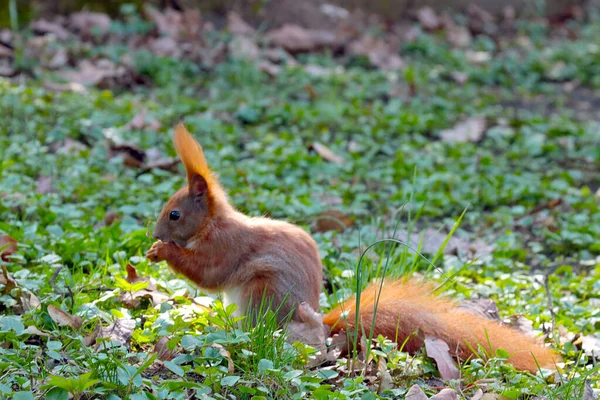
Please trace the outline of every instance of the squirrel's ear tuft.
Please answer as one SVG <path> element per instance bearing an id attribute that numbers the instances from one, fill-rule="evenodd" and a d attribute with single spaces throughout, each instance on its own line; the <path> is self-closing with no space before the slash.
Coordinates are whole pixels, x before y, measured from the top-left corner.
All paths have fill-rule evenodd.
<path id="1" fill-rule="evenodd" d="M 209 189 L 214 180 L 213 175 L 207 163 L 201 146 L 190 134 L 181 122 L 176 126 L 173 138 L 176 150 L 185 167 L 190 188 L 196 183 L 202 181 L 200 186 L 204 186 L 205 192 Z M 201 179 L 198 180 L 198 175 Z"/>

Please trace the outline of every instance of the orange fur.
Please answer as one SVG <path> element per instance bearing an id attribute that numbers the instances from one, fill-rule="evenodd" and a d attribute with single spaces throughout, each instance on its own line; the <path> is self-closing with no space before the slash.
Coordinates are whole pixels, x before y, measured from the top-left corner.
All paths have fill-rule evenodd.
<path id="1" fill-rule="evenodd" d="M 206 180 L 208 188 L 209 200 L 224 202 L 226 195 L 217 178 L 210 168 L 206 160 L 202 147 L 190 134 L 183 124 L 179 123 L 176 127 L 173 137 L 174 146 L 185 167 L 187 175 L 188 181 L 192 181 L 194 173 L 200 175 Z"/>
<path id="2" fill-rule="evenodd" d="M 208 165 L 201 147 L 180 123 L 174 132 L 174 144 L 185 166 L 189 184 L 172 196 L 162 211 L 153 234 L 158 240 L 146 254 L 153 261 L 164 260 L 176 271 L 186 276 L 201 288 L 229 293 L 239 303 L 237 307 L 247 313 L 250 303 L 256 304 L 265 293 L 277 308 L 287 295 L 289 297 L 278 315 L 282 318 L 292 311 L 294 322 L 305 323 L 297 309 L 302 302 L 308 303 L 313 310 L 318 310 L 322 275 L 322 266 L 317 246 L 311 236 L 297 226 L 282 221 L 249 217 L 237 211 L 228 203 L 226 194 Z M 413 353 L 422 347 L 425 336 L 434 336 L 447 342 L 453 352 L 466 359 L 472 354 L 469 345 L 476 349 L 479 344 L 492 354 L 499 348 L 507 350 L 515 367 L 533 372 L 537 369 L 534 359 L 543 367 L 551 367 L 559 357 L 518 332 L 459 309 L 454 301 L 431 295 L 432 286 L 403 280 L 386 282 L 379 303 L 375 327 L 375 335 L 381 334 L 402 343 L 407 339 L 405 349 Z M 350 299 L 326 315 L 323 320 L 334 332 L 343 329 L 354 329 L 355 300 Z M 362 293 L 360 319 L 366 330 L 370 329 L 378 285 L 372 285 Z M 205 180 L 207 184 L 194 192 L 192 184 Z M 181 219 L 171 220 L 170 216 L 174 209 L 181 214 Z M 341 318 L 343 310 L 349 313 L 348 319 Z"/>
<path id="3" fill-rule="evenodd" d="M 425 336 L 432 336 L 441 339 L 449 345 L 451 353 L 465 359 L 473 355 L 473 350 L 478 351 L 478 345 L 482 346 L 489 355 L 494 356 L 497 349 L 505 349 L 509 354 L 508 361 L 520 370 L 537 371 L 539 367 L 554 368 L 555 363 L 560 361 L 560 357 L 552 351 L 537 344 L 534 340 L 515 330 L 459 308 L 456 302 L 443 297 L 432 295 L 433 285 L 403 279 L 396 281 L 386 281 L 380 295 L 376 315 L 374 337 L 380 334 L 393 340 L 400 344 L 405 343 L 404 350 L 413 353 L 423 347 Z M 355 315 L 356 300 L 351 298 L 324 316 L 323 322 L 331 327 L 334 333 L 343 329 L 355 331 Z M 373 283 L 361 293 L 359 329 L 369 333 L 379 290 L 379 283 Z"/>
<path id="4" fill-rule="evenodd" d="M 287 295 L 287 300 L 278 313 L 282 318 L 292 311 L 295 320 L 297 305 L 306 301 L 313 309 L 318 310 L 322 272 L 322 266 L 317 246 L 312 237 L 300 228 L 286 222 L 244 215 L 229 204 L 225 192 L 210 169 L 200 146 L 182 124 L 178 124 L 173 137 L 176 150 L 185 166 L 189 184 L 173 195 L 162 210 L 154 230 L 154 235 L 158 240 L 148 252 L 148 257 L 154 261 L 164 260 L 176 271 L 184 275 L 200 287 L 212 291 L 221 291 L 239 296 L 242 304 L 237 304 L 239 309 L 246 311 L 250 302 L 257 305 L 265 293 L 274 308 L 278 308 Z M 205 180 L 207 189 L 205 195 L 192 195 L 190 186 L 199 175 Z M 173 210 L 180 212 L 182 218 L 170 221 L 170 215 Z"/>

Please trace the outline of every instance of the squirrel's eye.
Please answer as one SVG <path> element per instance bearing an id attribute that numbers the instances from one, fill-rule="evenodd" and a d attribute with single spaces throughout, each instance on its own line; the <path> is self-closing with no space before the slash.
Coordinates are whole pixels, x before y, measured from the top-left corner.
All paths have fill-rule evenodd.
<path id="1" fill-rule="evenodd" d="M 170 214 L 169 215 L 169 219 L 174 221 L 179 219 L 180 217 L 180 212 L 175 210 L 173 212 L 172 210 Z"/>

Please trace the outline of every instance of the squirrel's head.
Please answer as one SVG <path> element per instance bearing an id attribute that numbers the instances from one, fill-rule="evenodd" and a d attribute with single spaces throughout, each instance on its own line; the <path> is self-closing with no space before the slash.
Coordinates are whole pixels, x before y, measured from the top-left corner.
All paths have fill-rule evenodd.
<path id="1" fill-rule="evenodd" d="M 174 145 L 186 169 L 188 184 L 173 195 L 169 200 L 161 212 L 155 227 L 153 235 L 156 239 L 182 246 L 186 246 L 192 238 L 201 232 L 213 215 L 227 205 L 225 195 L 217 179 L 209 168 L 203 153 L 202 148 L 189 133 L 181 122 L 176 128 L 174 135 Z"/>

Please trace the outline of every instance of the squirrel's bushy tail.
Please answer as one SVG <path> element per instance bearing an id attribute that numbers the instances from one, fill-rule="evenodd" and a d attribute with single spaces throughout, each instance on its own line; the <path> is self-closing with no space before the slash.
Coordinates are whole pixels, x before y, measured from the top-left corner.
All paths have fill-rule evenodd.
<path id="1" fill-rule="evenodd" d="M 424 283 L 404 279 L 395 281 L 386 281 L 379 296 L 373 338 L 380 334 L 401 344 L 405 343 L 403 350 L 413 353 L 423 346 L 425 337 L 430 336 L 443 340 L 448 344 L 451 354 L 457 354 L 463 359 L 467 359 L 481 346 L 489 355 L 494 356 L 497 349 L 505 349 L 509 355 L 508 361 L 517 369 L 535 372 L 540 367 L 553 369 L 560 358 L 556 353 L 540 345 L 533 339 L 513 329 L 465 310 L 460 309 L 455 301 L 432 294 L 434 286 Z M 331 327 L 333 332 L 355 329 L 355 316 L 356 300 L 351 298 L 324 316 L 323 322 Z M 380 285 L 376 283 L 366 288 L 361 295 L 359 322 L 367 333 L 370 329 Z"/>

